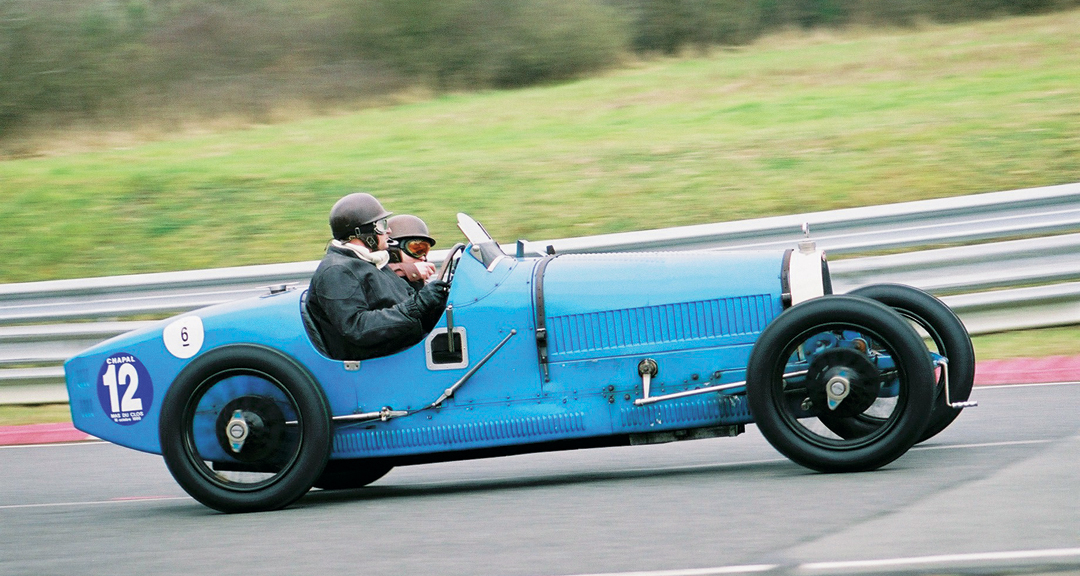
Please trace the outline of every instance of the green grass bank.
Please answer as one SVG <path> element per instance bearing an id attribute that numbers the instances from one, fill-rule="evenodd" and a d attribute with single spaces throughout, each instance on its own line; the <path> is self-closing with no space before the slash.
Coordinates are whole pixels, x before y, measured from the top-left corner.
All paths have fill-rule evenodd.
<path id="1" fill-rule="evenodd" d="M 341 194 L 362 189 L 376 194 L 391 211 L 422 215 L 439 238 L 456 239 L 453 214 L 461 210 L 476 216 L 500 240 L 553 238 L 721 221 L 1080 181 L 1080 27 L 1080 10 L 1061 13 L 910 30 L 791 33 L 767 37 L 743 49 L 718 51 L 706 56 L 644 61 L 598 78 L 545 87 L 444 96 L 394 106 L 228 130 L 197 129 L 145 139 L 137 134 L 85 134 L 52 143 L 41 156 L 0 160 L 0 250 L 4 255 L 0 283 L 318 259 L 328 238 L 327 210 Z"/>
<path id="2" fill-rule="evenodd" d="M 77 131 L 39 146 L 33 158 L 0 158 L 0 283 L 319 259 L 328 236 L 326 212 L 339 195 L 362 188 L 378 195 L 392 211 L 419 213 L 447 243 L 457 238 L 453 215 L 460 210 L 474 214 L 501 240 L 553 238 L 711 222 L 985 192 L 1080 181 L 1080 10 L 1050 15 L 886 31 L 794 32 L 769 36 L 743 48 L 699 56 L 641 61 L 597 78 L 544 87 L 435 97 L 403 95 L 404 104 L 274 124 L 222 127 L 194 122 L 173 133 Z M 975 337 L 979 360 L 1078 353 L 1076 328 L 1062 328 Z M 66 407 L 0 407 L 0 425 L 67 420 Z"/>

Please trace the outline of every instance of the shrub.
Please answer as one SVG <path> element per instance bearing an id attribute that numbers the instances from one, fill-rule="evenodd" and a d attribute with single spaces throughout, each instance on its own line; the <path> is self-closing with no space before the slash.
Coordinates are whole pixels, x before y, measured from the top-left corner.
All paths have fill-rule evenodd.
<path id="1" fill-rule="evenodd" d="M 438 89 L 497 86 L 516 86 L 575 77 L 613 64 L 625 48 L 624 26 L 614 8 L 589 0 L 418 0 L 407 2 L 392 0 L 365 0 L 356 3 L 354 10 L 355 44 L 359 57 L 391 62 L 402 73 L 423 79 Z"/>
<path id="2" fill-rule="evenodd" d="M 441 90 L 523 86 L 578 77 L 616 64 L 624 51 L 675 53 L 689 46 L 735 45 L 750 42 L 764 31 L 786 27 L 838 26 L 847 23 L 905 25 L 924 19 L 951 21 L 1013 13 L 1033 13 L 1076 6 L 1079 0 L 303 0 L 0 0 L 0 139 L 31 118 L 44 117 L 61 124 L 68 118 L 178 115 L 185 111 L 209 116 L 242 113 L 259 119 L 274 105 L 301 101 L 316 105 L 369 99 L 410 84 L 423 84 Z"/>

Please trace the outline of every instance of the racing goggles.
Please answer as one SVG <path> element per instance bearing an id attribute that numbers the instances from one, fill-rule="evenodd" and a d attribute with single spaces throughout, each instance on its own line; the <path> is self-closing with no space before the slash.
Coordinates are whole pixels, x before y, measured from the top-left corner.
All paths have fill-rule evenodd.
<path id="1" fill-rule="evenodd" d="M 372 223 L 373 229 L 374 234 L 378 235 L 387 234 L 389 231 L 388 220 L 387 218 L 383 218 Z"/>
<path id="2" fill-rule="evenodd" d="M 431 244 L 426 240 L 417 238 L 400 241 L 400 249 L 410 256 L 417 259 L 425 259 L 431 248 Z"/>

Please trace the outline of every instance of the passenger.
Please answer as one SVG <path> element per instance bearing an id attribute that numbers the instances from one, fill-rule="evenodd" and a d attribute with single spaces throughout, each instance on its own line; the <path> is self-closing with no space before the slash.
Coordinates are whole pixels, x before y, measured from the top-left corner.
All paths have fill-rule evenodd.
<path id="1" fill-rule="evenodd" d="M 307 300 L 307 311 L 318 328 L 330 357 L 342 360 L 359 360 L 391 354 L 421 341 L 443 314 L 450 284 L 434 279 L 417 291 L 388 268 L 388 211 L 369 193 L 353 193 L 338 200 L 331 210 L 329 219 L 333 237 L 326 254 L 312 277 Z"/>
<path id="2" fill-rule="evenodd" d="M 428 280 L 435 276 L 436 266 L 427 262 L 428 251 L 437 243 L 430 235 L 427 225 L 421 218 L 411 215 L 397 215 L 389 219 L 391 245 L 389 249 L 390 259 L 389 267 L 400 277 L 404 278 L 414 289 L 420 290 Z"/>

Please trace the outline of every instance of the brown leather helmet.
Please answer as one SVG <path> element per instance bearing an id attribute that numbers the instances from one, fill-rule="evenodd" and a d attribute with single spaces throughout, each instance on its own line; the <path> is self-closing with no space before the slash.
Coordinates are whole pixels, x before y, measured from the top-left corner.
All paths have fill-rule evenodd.
<path id="1" fill-rule="evenodd" d="M 359 237 L 376 233 L 375 224 L 379 221 L 390 216 L 392 212 L 385 210 L 379 201 L 371 195 L 366 193 L 352 193 L 341 198 L 335 203 L 330 212 L 329 221 L 333 236 L 336 239 L 344 241 L 354 236 Z"/>
<path id="2" fill-rule="evenodd" d="M 425 240 L 433 247 L 436 242 L 431 236 L 426 223 L 418 217 L 413 215 L 398 215 L 388 219 L 388 225 L 390 229 L 390 238 L 396 240 L 400 241 L 411 238 L 419 238 Z"/>

